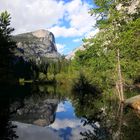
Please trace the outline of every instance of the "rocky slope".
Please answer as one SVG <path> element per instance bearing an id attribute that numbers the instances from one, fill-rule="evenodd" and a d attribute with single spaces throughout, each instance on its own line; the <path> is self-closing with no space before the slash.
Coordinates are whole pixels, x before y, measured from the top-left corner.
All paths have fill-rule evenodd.
<path id="1" fill-rule="evenodd" d="M 37 62 L 43 59 L 55 59 L 60 57 L 60 55 L 57 51 L 56 45 L 55 43 L 55 39 L 54 35 L 50 32 L 46 30 L 37 30 L 37 31 L 16 35 L 12 38 L 17 42 L 17 45 L 16 56 L 23 57 L 23 59 L 27 61 L 32 60 L 36 62 Z"/>
<path id="2" fill-rule="evenodd" d="M 71 52 L 65 57 L 66 59 L 70 60 L 74 58 L 77 51 L 81 51 L 85 50 L 85 46 L 83 45 L 75 49 Z"/>

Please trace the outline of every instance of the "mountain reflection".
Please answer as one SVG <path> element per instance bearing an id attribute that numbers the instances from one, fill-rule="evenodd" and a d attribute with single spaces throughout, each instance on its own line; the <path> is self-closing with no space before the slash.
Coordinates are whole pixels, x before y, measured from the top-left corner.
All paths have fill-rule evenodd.
<path id="1" fill-rule="evenodd" d="M 32 124 L 40 126 L 47 126 L 54 122 L 55 118 L 55 114 L 59 100 L 60 100 L 58 96 L 56 96 L 55 86 L 52 86 L 50 89 L 49 86 L 48 86 L 27 85 L 23 86 L 18 86 L 6 88 L 7 87 L 0 87 L 0 131 L 1 129 L 0 136 L 0 140 L 8 140 L 19 139 L 21 138 L 20 134 L 18 133 L 21 125 L 22 127 L 24 122 L 24 126 L 29 125 L 27 124 Z M 19 137 L 16 135 L 19 135 Z M 18 122 L 23 122 L 21 123 Z"/>
<path id="2" fill-rule="evenodd" d="M 41 126 L 45 126 L 49 125 L 54 122 L 55 118 L 55 112 L 57 107 L 58 101 L 57 99 L 46 99 L 42 101 L 38 102 L 34 102 L 34 100 L 30 99 L 24 101 L 24 107 L 17 110 L 17 112 L 14 116 L 13 120 L 15 120 L 21 122 L 32 124 L 38 125 Z"/>
<path id="3" fill-rule="evenodd" d="M 47 85 L 26 85 L 24 86 L 19 86 L 6 88 L 0 87 L 1 92 L 0 99 L 0 140 L 39 140 L 46 140 L 46 138 L 50 140 L 131 140 L 135 137 L 135 140 L 139 140 L 139 132 L 140 122 L 137 116 L 132 110 L 128 109 L 124 109 L 123 104 L 119 104 L 116 100 L 99 96 L 100 97 L 95 96 L 96 94 L 86 92 L 74 93 L 66 92 L 66 89 L 55 85 L 51 86 Z"/>

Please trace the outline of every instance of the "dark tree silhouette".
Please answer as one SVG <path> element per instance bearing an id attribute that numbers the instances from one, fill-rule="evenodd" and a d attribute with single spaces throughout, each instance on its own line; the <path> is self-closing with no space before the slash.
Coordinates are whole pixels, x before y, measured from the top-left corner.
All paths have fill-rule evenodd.
<path id="1" fill-rule="evenodd" d="M 8 26 L 10 26 L 10 22 L 11 18 L 9 13 L 6 11 L 1 13 L 0 14 L 0 74 L 1 78 L 0 81 L 7 80 L 5 79 L 9 79 L 9 75 L 11 75 L 12 59 L 13 55 L 12 51 L 14 50 L 15 46 L 15 42 L 13 42 L 11 38 L 11 33 L 15 30 L 12 28 Z"/>

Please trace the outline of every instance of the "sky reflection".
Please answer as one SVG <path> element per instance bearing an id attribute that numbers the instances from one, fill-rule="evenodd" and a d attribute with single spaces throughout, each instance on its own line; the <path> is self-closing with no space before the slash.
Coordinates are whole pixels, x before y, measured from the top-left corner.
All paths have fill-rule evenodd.
<path id="1" fill-rule="evenodd" d="M 21 123 L 17 122 L 12 122 L 19 127 L 17 129 L 16 131 L 18 136 L 19 136 L 19 140 L 47 140 L 45 139 L 52 140 L 77 140 L 81 138 L 80 132 L 82 132 L 93 129 L 90 125 L 83 126 L 80 119 L 75 116 L 74 109 L 70 101 L 64 101 L 66 102 L 62 102 L 58 105 L 56 113 L 56 118 L 53 124 L 50 125 L 45 127 L 36 126 L 34 125 Z"/>

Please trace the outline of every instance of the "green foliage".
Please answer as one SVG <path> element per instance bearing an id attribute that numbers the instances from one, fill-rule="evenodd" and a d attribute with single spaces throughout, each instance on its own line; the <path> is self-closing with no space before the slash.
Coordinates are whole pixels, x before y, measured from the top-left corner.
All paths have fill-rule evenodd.
<path id="1" fill-rule="evenodd" d="M 11 18 L 9 13 L 6 11 L 1 13 L 0 14 L 0 75 L 1 79 L 0 81 L 2 80 L 3 82 L 9 80 L 11 78 L 12 74 L 12 69 L 11 71 L 12 65 L 12 61 L 13 55 L 12 51 L 13 51 L 15 47 L 15 43 L 11 40 L 11 34 L 14 29 L 10 27 L 8 26 L 10 26 L 10 22 Z"/>
<path id="2" fill-rule="evenodd" d="M 11 20 L 10 15 L 7 11 L 0 13 L 0 53 L 1 63 L 3 63 L 3 66 L 6 62 L 6 61 L 11 53 L 10 50 L 11 49 L 15 46 L 12 45 L 15 45 L 13 41 L 11 41 L 11 33 L 14 29 L 10 27 L 9 28 L 10 22 L 10 18 Z M 5 61 L 5 62 L 2 61 L 6 60 Z"/>
<path id="3" fill-rule="evenodd" d="M 80 94 L 86 94 L 84 93 L 92 94 L 96 97 L 97 97 L 101 94 L 101 90 L 96 86 L 98 85 L 94 85 L 90 83 L 90 80 L 89 82 L 83 73 L 80 73 L 79 77 L 78 78 L 74 84 L 73 85 L 73 90 L 74 92 L 78 92 Z"/>
<path id="4" fill-rule="evenodd" d="M 3 39 L 9 39 L 10 37 L 11 32 L 14 30 L 13 28 L 9 27 L 11 18 L 9 13 L 6 11 L 1 13 L 0 14 L 0 37 L 3 37 Z"/>
<path id="5" fill-rule="evenodd" d="M 97 26 L 100 30 L 100 31 L 96 36 L 92 38 L 88 38 L 83 40 L 86 45 L 86 50 L 77 52 L 75 58 L 72 63 L 73 67 L 75 67 L 75 69 L 84 69 L 86 77 L 89 79 L 94 83 L 95 83 L 105 91 L 103 92 L 109 93 L 109 89 L 112 89 L 115 85 L 115 84 L 118 79 L 117 66 L 118 68 L 117 59 L 117 51 L 119 48 L 120 52 L 120 60 L 122 72 L 123 79 L 123 83 L 132 84 L 133 80 L 139 75 L 140 67 L 140 17 L 139 17 L 135 15 L 139 15 L 139 8 L 137 8 L 136 14 L 132 13 L 133 14 L 127 12 L 126 8 L 122 8 L 121 10 L 117 10 L 117 5 L 121 2 L 124 7 L 131 5 L 131 1 L 123 1 L 117 0 L 119 1 L 107 0 L 95 0 L 95 5 L 96 3 L 97 7 L 91 10 L 91 14 L 95 14 L 99 16 L 97 19 Z"/>

